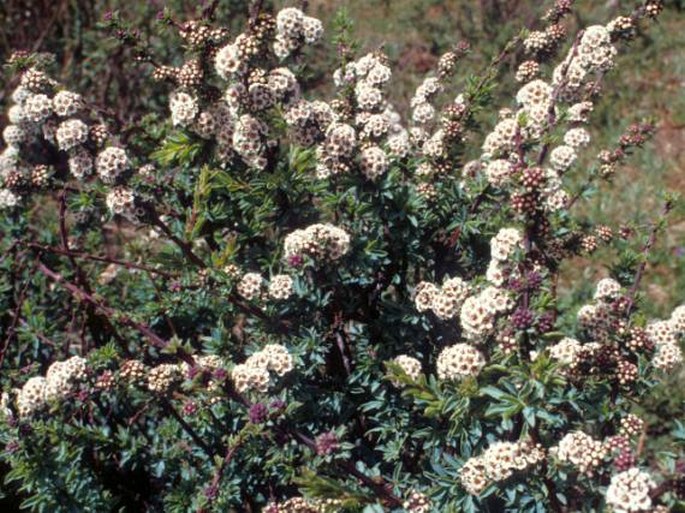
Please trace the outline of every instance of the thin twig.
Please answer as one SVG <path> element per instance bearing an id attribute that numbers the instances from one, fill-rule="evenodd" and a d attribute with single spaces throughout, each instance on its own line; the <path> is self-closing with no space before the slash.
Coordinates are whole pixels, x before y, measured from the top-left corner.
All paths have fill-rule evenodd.
<path id="1" fill-rule="evenodd" d="M 27 291 L 32 282 L 31 278 L 33 274 L 33 268 L 29 273 L 29 277 L 26 281 L 20 292 L 20 294 L 13 313 L 13 318 L 9 328 L 1 350 L 0 351 L 0 368 L 4 361 L 5 355 L 12 338 L 14 335 L 21 316 L 20 312 L 23 306 L 26 296 Z"/>
<path id="2" fill-rule="evenodd" d="M 669 214 L 673 207 L 672 201 L 667 200 L 664 205 L 660 214 L 659 220 L 653 222 L 651 232 L 647 243 L 643 246 L 642 253 L 643 258 L 637 270 L 634 281 L 627 295 L 628 301 L 626 308 L 626 312 L 630 312 L 634 303 L 642 278 L 648 262 L 649 255 L 656 241 L 659 230 L 661 229 L 664 218 Z"/>

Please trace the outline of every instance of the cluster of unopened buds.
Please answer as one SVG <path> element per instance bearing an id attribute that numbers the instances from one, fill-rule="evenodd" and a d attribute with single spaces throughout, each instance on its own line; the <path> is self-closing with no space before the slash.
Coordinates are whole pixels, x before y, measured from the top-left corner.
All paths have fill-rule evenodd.
<path id="1" fill-rule="evenodd" d="M 620 165 L 625 161 L 627 157 L 635 147 L 641 147 L 646 141 L 652 137 L 655 131 L 654 125 L 647 123 L 636 123 L 629 126 L 625 133 L 621 136 L 616 147 L 612 149 L 605 149 L 599 152 L 597 159 L 599 164 L 598 169 L 598 174 L 600 178 L 607 180 L 611 179 L 615 174 Z"/>

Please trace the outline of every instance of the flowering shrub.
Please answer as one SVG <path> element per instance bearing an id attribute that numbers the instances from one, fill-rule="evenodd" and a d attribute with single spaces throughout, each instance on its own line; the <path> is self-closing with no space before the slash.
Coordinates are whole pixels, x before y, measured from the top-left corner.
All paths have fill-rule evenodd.
<path id="1" fill-rule="evenodd" d="M 25 508 L 54 511 L 443 511 L 668 511 L 682 498 L 683 425 L 673 434 L 674 450 L 653 457 L 645 452 L 646 423 L 636 414 L 643 394 L 681 363 L 685 305 L 665 320 L 645 318 L 639 288 L 662 222 L 655 222 L 639 255 L 626 250 L 627 231 L 579 220 L 573 212 L 590 182 L 609 180 L 654 131 L 649 122 L 634 123 L 614 146 L 591 154 L 593 110 L 626 42 L 661 13 L 661 1 L 649 0 L 607 24 L 587 26 L 568 39 L 564 26 L 572 1 L 558 0 L 533 31 L 522 31 L 479 76 L 459 80 L 459 61 L 470 50 L 463 42 L 444 55 L 414 93 L 408 113 L 399 113 L 388 100 L 393 67 L 382 51 L 355 55 L 344 23 L 337 34 L 340 66 L 331 74 L 336 96 L 328 101 L 314 99 L 298 79 L 313 46 L 323 37 L 323 23 L 292 6 L 273 13 L 255 4 L 244 30 L 236 35 L 204 18 L 180 23 L 165 14 L 183 42 L 185 61 L 176 66 L 161 64 L 141 46 L 135 53 L 169 89 L 168 112 L 128 125 L 51 78 L 46 55 L 15 53 L 8 64 L 18 73 L 0 158 L 2 223 L 2 405 L 0 429 L 8 490 L 22 493 Z M 620 251 L 620 263 L 596 285 L 593 300 L 578 308 L 564 309 L 557 297 L 561 263 L 574 256 L 592 254 L 601 244 Z M 513 78 L 521 87 L 491 127 L 486 118 L 502 60 L 511 56 L 521 60 Z M 125 43 L 138 44 L 115 15 L 107 21 Z M 674 198 L 666 198 L 662 216 L 673 210 Z"/>

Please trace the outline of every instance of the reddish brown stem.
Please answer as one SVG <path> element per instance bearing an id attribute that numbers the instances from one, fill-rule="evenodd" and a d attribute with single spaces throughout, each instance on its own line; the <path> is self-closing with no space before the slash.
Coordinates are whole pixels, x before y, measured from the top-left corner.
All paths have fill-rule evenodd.
<path id="1" fill-rule="evenodd" d="M 127 269 L 137 269 L 161 276 L 168 279 L 173 279 L 179 276 L 148 266 L 126 261 L 119 260 L 111 257 L 93 255 L 86 253 L 73 251 L 68 249 L 65 249 L 33 243 L 28 243 L 27 246 L 43 251 L 67 256 L 77 258 L 113 264 L 121 266 Z"/>
<path id="2" fill-rule="evenodd" d="M 22 288 L 13 313 L 13 318 L 2 347 L 0 351 L 0 369 L 3 364 L 6 352 L 14 335 L 21 316 L 20 312 L 23 306 L 27 291 L 31 283 L 31 278 L 29 277 Z M 33 270 L 30 270 L 29 276 L 33 275 Z"/>
<path id="3" fill-rule="evenodd" d="M 165 349 L 169 343 L 160 337 L 148 326 L 142 323 L 138 322 L 106 305 L 104 301 L 96 298 L 91 294 L 74 284 L 68 281 L 60 274 L 47 267 L 46 265 L 39 261 L 37 265 L 38 270 L 47 277 L 59 284 L 71 294 L 76 300 L 84 301 L 99 311 L 110 320 L 115 319 L 121 323 L 136 330 L 142 334 L 156 347 L 160 349 Z M 194 360 L 191 355 L 179 348 L 178 353 L 178 357 L 192 366 L 194 365 Z"/>

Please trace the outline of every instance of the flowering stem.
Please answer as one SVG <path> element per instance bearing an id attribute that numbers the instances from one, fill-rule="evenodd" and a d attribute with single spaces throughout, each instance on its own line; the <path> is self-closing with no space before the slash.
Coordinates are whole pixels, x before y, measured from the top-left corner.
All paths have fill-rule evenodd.
<path id="1" fill-rule="evenodd" d="M 565 62 L 561 71 L 560 81 L 553 90 L 548 111 L 548 130 L 551 130 L 556 124 L 557 119 L 555 111 L 556 101 L 566 85 L 568 71 L 573 61 L 576 57 L 578 52 L 578 48 L 584 32 L 581 29 L 578 33 L 571 49 L 569 59 Z M 540 166 L 543 164 L 549 150 L 549 143 L 543 145 L 537 159 L 537 165 Z"/>

